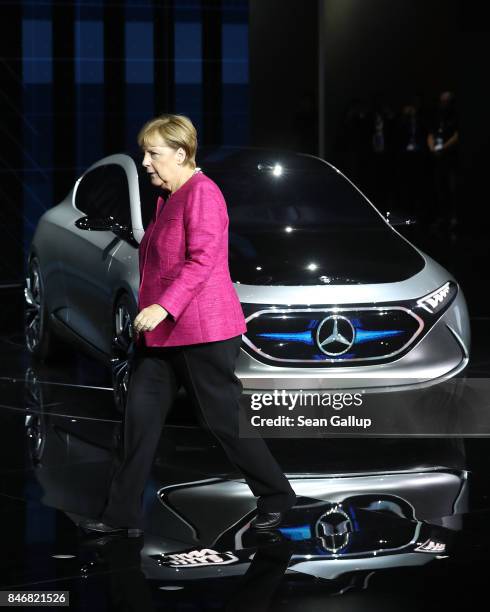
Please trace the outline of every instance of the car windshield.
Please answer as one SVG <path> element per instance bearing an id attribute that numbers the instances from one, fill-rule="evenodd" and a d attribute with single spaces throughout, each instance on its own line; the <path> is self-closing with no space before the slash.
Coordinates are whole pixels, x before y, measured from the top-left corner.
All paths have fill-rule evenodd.
<path id="1" fill-rule="evenodd" d="M 241 154 L 220 159 L 212 156 L 204 157 L 199 165 L 205 173 L 217 183 L 225 197 L 231 222 L 235 227 L 244 225 L 264 229 L 271 226 L 291 225 L 297 227 L 327 226 L 332 227 L 343 225 L 380 229 L 389 229 L 377 212 L 354 186 L 335 169 L 318 159 L 304 155 L 280 154 L 273 155 L 255 153 L 249 156 Z"/>

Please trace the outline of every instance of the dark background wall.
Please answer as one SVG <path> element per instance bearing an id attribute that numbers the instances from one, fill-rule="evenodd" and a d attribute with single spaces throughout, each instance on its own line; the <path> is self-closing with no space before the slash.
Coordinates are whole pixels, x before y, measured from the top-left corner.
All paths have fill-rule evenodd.
<path id="1" fill-rule="evenodd" d="M 343 114 L 352 98 L 364 98 L 369 102 L 376 96 L 383 96 L 395 109 L 415 94 L 421 95 L 427 107 L 433 106 L 441 90 L 450 89 L 458 93 L 461 79 L 459 59 L 464 52 L 460 35 L 459 6 L 455 0 L 396 0 L 313 0 L 303 3 L 292 0 L 249 0 L 250 30 L 250 138 L 253 145 L 292 148 L 315 154 L 320 153 L 319 116 L 322 111 L 325 128 L 323 153 L 327 159 L 333 159 L 339 149 Z M 320 72 L 323 76 L 324 103 L 319 107 Z"/>
<path id="2" fill-rule="evenodd" d="M 25 257 L 39 217 L 66 195 L 76 178 L 91 164 L 104 156 L 136 147 L 136 135 L 143 123 L 157 114 L 166 112 L 187 114 L 197 127 L 200 144 L 247 144 L 249 140 L 248 0 L 76 0 L 15 0 L 0 3 L 0 88 L 1 120 L 0 183 L 2 238 L 0 245 L 0 281 L 3 285 L 23 281 Z"/>
<path id="3" fill-rule="evenodd" d="M 0 187 L 0 283 L 4 285 L 18 282 L 20 277 L 19 271 L 23 269 L 23 250 L 19 244 L 24 222 L 22 214 L 22 147 L 19 141 L 22 128 L 22 114 L 19 106 L 22 90 L 22 82 L 20 77 L 21 65 L 21 28 L 12 26 L 21 22 L 21 6 L 13 4 L 2 12 L 0 20 Z"/>
<path id="4" fill-rule="evenodd" d="M 295 0 L 249 0 L 250 28 L 250 95 L 251 141 L 254 146 L 263 146 L 291 148 L 310 153 L 316 153 L 318 144 L 318 0 L 308 0 L 302 3 Z"/>
<path id="5" fill-rule="evenodd" d="M 1 149 L 0 218 L 3 234 L 0 244 L 0 282 L 22 282 L 24 256 L 40 214 L 65 195 L 75 177 L 95 159 L 132 145 L 139 125 L 150 116 L 162 112 L 188 113 L 198 126 L 202 144 L 243 144 L 289 148 L 318 155 L 320 109 L 325 123 L 325 158 L 337 162 L 342 114 L 351 98 L 383 94 L 396 106 L 413 93 L 422 94 L 431 105 L 441 89 L 455 89 L 460 107 L 461 166 L 464 180 L 465 210 L 485 217 L 481 194 L 486 192 L 486 153 L 488 149 L 487 100 L 483 78 L 489 38 L 471 6 L 451 0 L 306 0 L 239 0 L 91 1 L 38 2 L 27 0 L 0 4 L 0 111 Z M 319 108 L 319 84 L 324 88 L 324 104 Z M 323 66 L 323 81 L 317 78 Z"/>
<path id="6" fill-rule="evenodd" d="M 490 36 L 486 17 L 479 19 L 468 8 L 463 12 L 458 34 L 458 56 L 457 60 L 461 134 L 461 152 L 460 161 L 464 184 L 463 203 L 468 224 L 474 233 L 484 234 L 486 241 L 486 251 L 483 257 L 474 258 L 478 267 L 490 259 L 490 243 L 488 236 L 490 221 L 490 211 L 488 189 L 488 170 L 490 162 L 490 127 L 488 122 L 490 91 L 490 84 L 484 76 L 486 63 L 490 53 Z"/>
<path id="7" fill-rule="evenodd" d="M 449 0 L 368 0 L 325 0 L 323 29 L 324 34 L 325 126 L 326 156 L 331 155 L 337 147 L 337 141 L 343 113 L 349 102 L 356 97 L 371 99 L 377 95 L 383 95 L 396 108 L 415 93 L 421 93 L 428 104 L 433 104 L 440 91 L 447 89 L 455 90 L 457 83 L 457 61 L 458 47 L 457 24 L 458 12 L 456 3 Z"/>

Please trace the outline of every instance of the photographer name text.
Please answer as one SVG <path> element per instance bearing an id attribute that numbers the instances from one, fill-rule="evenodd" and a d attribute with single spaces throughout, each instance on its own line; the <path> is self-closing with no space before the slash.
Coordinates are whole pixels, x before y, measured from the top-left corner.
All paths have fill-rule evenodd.
<path id="1" fill-rule="evenodd" d="M 253 415 L 250 420 L 253 427 L 323 427 L 346 428 L 360 428 L 365 429 L 370 428 L 372 424 L 372 420 L 368 418 L 357 417 L 352 415 L 342 417 L 338 415 L 334 415 L 329 417 L 313 418 L 307 417 L 303 415 L 291 416 L 280 415 L 275 417 L 263 417 L 259 415 Z"/>

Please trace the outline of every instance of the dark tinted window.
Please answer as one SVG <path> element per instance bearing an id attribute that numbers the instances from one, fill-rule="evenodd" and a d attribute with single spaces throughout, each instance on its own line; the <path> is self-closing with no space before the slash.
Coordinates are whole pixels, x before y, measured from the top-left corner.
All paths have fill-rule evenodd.
<path id="1" fill-rule="evenodd" d="M 120 224 L 130 225 L 130 203 L 127 177 L 125 171 L 121 166 L 113 164 L 98 167 L 86 174 L 81 181 L 76 192 L 75 205 L 79 210 L 92 217 L 104 217 L 113 216 Z"/>
<path id="2" fill-rule="evenodd" d="M 211 154 L 203 155 L 198 161 L 204 172 L 218 184 L 225 197 L 231 222 L 235 227 L 243 225 L 259 228 L 284 225 L 289 225 L 308 227 L 320 225 L 352 225 L 366 227 L 387 228 L 378 214 L 359 191 L 336 171 L 319 159 L 288 153 L 273 154 L 241 151 L 236 153 L 218 150 Z"/>

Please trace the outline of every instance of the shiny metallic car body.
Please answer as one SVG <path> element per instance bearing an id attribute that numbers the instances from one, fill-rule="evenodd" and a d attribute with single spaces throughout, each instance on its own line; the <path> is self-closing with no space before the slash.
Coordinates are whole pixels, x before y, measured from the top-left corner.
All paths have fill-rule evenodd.
<path id="1" fill-rule="evenodd" d="M 258 149 L 221 148 L 197 158 L 199 166 L 220 186 L 227 200 L 230 218 L 230 271 L 248 322 L 236 370 L 247 392 L 271 389 L 318 389 L 339 388 L 388 389 L 431 384 L 453 377 L 464 369 L 469 359 L 470 336 L 469 319 L 464 295 L 455 277 L 402 236 L 341 171 L 317 157 Z M 130 317 L 135 317 L 139 282 L 138 247 L 154 208 L 157 194 L 144 182 L 138 157 L 120 154 L 107 157 L 90 167 L 62 202 L 49 210 L 41 217 L 33 239 L 30 260 L 36 257 L 42 279 L 44 307 L 51 330 L 77 341 L 102 360 L 114 359 L 114 337 L 118 322 L 118 302 L 123 295 Z M 94 213 L 88 216 L 93 232 L 81 220 L 88 212 L 76 207 L 84 189 L 89 203 L 95 188 L 87 179 L 110 168 L 127 180 L 126 209 L 118 226 L 104 232 L 93 222 Z M 29 304 L 33 280 L 26 279 L 26 297 Z M 336 207 L 335 216 L 328 211 Z"/>

